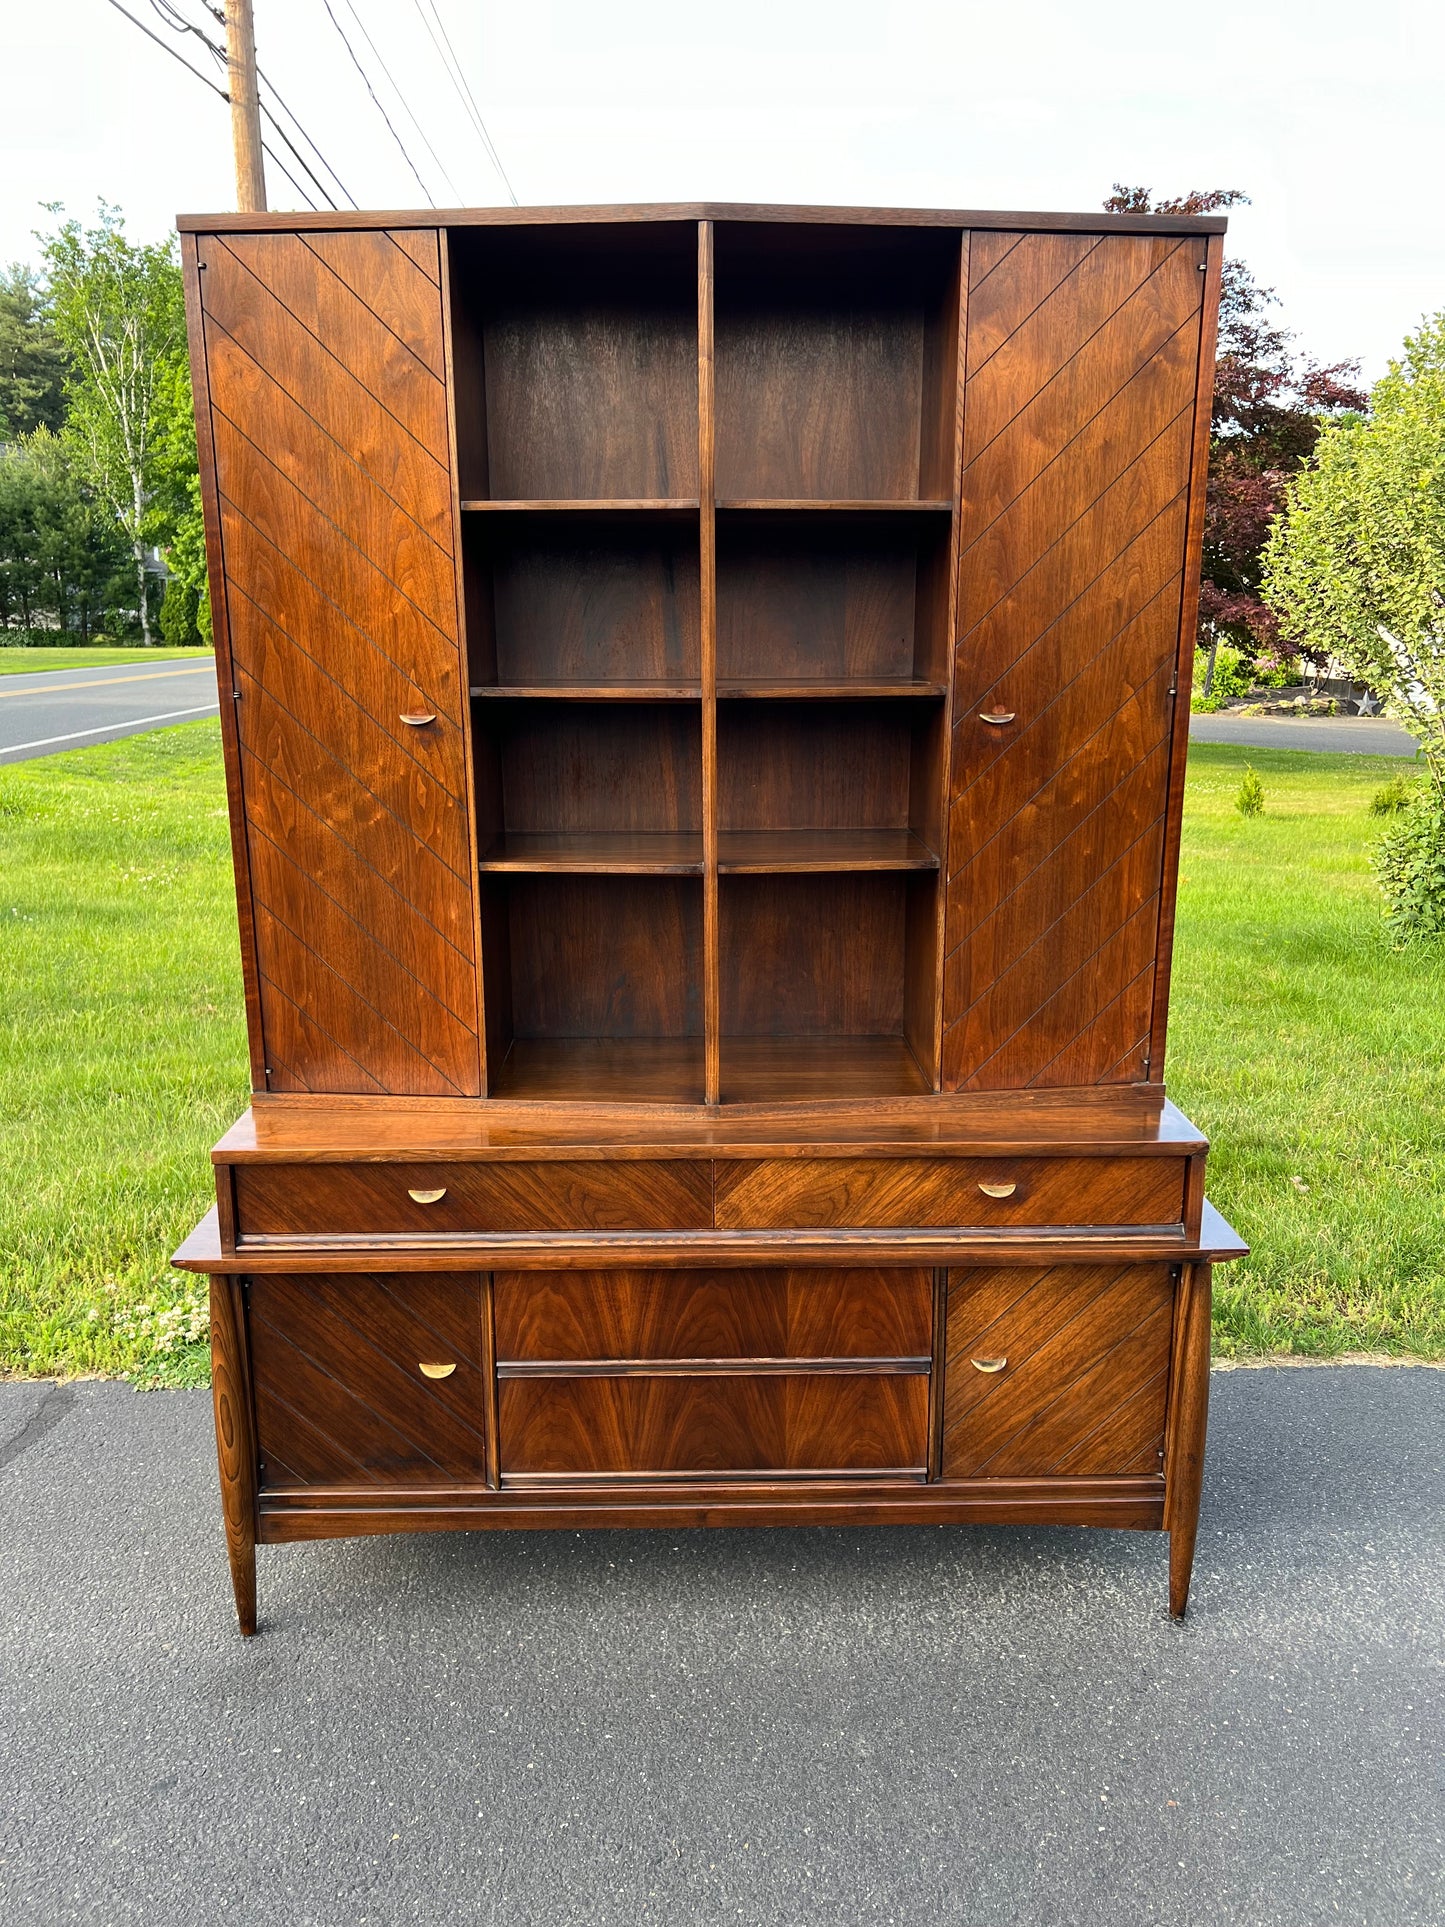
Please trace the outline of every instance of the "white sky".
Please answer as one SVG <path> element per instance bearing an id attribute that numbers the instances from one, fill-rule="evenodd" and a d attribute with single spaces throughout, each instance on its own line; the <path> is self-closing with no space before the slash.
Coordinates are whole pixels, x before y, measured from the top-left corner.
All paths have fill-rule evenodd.
<path id="1" fill-rule="evenodd" d="M 1205 186 L 1243 186 L 1255 204 L 1232 215 L 1230 244 L 1282 298 L 1282 317 L 1322 361 L 1358 354 L 1373 378 L 1423 312 L 1445 308 L 1445 90 L 1445 7 L 1436 0 L 1233 0 L 1169 8 L 1166 0 L 1054 4 L 1043 0 L 899 0 L 731 0 L 701 8 L 680 0 L 436 0 L 490 130 L 523 203 L 711 199 L 1093 210 L 1117 178 L 1164 193 Z M 234 205 L 227 109 L 103 0 L 0 0 L 0 69 L 6 76 L 0 138 L 0 259 L 30 258 L 45 199 L 87 215 L 100 195 L 121 206 L 135 237 L 158 237 L 175 214 Z M 426 203 L 318 0 L 254 0 L 258 58 L 362 206 L 413 208 Z M 333 9 L 374 74 L 377 66 L 355 23 L 359 13 L 463 198 L 480 205 L 506 198 L 426 37 L 423 0 L 332 0 Z M 438 205 L 456 199 L 378 74 L 378 86 Z M 271 205 L 301 204 L 272 169 Z M 124 3 L 169 40 L 149 0 Z M 205 19 L 201 0 L 170 0 L 192 20 Z"/>

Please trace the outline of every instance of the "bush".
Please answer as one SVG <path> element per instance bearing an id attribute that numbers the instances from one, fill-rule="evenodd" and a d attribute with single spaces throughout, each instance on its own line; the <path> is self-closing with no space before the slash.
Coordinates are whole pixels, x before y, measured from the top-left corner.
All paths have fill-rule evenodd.
<path id="1" fill-rule="evenodd" d="M 1395 822 L 1380 836 L 1370 859 L 1386 901 L 1385 922 L 1401 946 L 1445 936 L 1445 799 L 1434 786 L 1417 786 L 1404 808 L 1398 811 Z"/>
<path id="2" fill-rule="evenodd" d="M 1408 809 L 1419 793 L 1420 785 L 1412 778 L 1402 774 L 1394 777 L 1374 793 L 1369 805 L 1370 815 L 1385 816 L 1395 815 Z"/>
<path id="3" fill-rule="evenodd" d="M 162 642 L 175 647 L 197 646 L 201 640 L 197 622 L 198 596 L 194 588 L 178 578 L 172 578 L 167 585 L 160 612 L 158 625 Z"/>
<path id="4" fill-rule="evenodd" d="M 1221 697 L 1226 700 L 1247 694 L 1253 685 L 1253 672 L 1241 650 L 1222 643 L 1216 653 L 1214 673 L 1208 701 Z M 1208 668 L 1208 651 L 1196 650 L 1194 688 L 1202 697 Z"/>
<path id="5" fill-rule="evenodd" d="M 1261 781 L 1251 766 L 1246 765 L 1245 775 L 1236 796 L 1235 807 L 1240 814 L 1247 817 L 1261 816 L 1265 809 L 1265 794 Z"/>

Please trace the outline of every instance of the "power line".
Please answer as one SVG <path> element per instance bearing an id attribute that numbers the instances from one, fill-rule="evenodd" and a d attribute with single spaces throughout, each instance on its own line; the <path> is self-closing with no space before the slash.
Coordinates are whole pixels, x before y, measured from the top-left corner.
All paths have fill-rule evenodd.
<path id="1" fill-rule="evenodd" d="M 116 0 L 110 0 L 110 4 L 128 21 L 181 64 L 186 71 L 217 95 L 225 104 L 230 105 L 230 94 L 215 84 L 209 77 L 191 65 L 177 49 L 169 44 Z M 309 208 L 316 212 L 316 205 L 272 149 L 263 142 L 263 150 Z"/>
<path id="2" fill-rule="evenodd" d="M 323 169 L 330 177 L 341 197 L 355 209 L 358 204 L 314 139 L 258 61 L 256 68 L 258 79 L 271 94 Z M 262 110 L 315 184 L 325 200 L 334 207 L 332 195 L 290 140 L 272 109 L 263 101 Z M 223 29 L 226 23 L 225 11 L 210 0 L 199 0 L 203 8 Z M 207 45 L 218 60 L 224 63 L 227 57 L 224 50 L 208 40 Z M 152 5 L 173 14 L 177 11 L 168 0 L 152 0 Z"/>
<path id="3" fill-rule="evenodd" d="M 520 205 L 496 148 L 486 127 L 468 81 L 458 59 L 434 0 L 427 0 L 446 49 L 445 54 L 422 8 L 421 0 L 412 1 L 431 39 L 443 66 L 477 131 L 487 154 L 501 179 L 514 206 Z"/>
<path id="4" fill-rule="evenodd" d="M 404 94 L 371 36 L 353 0 L 345 0 L 346 5 L 382 70 L 398 101 L 412 123 L 441 175 L 451 190 L 458 206 L 464 205 L 464 198 L 452 180 L 419 120 L 412 110 Z"/>
<path id="5" fill-rule="evenodd" d="M 151 0 L 152 9 L 178 34 L 188 34 L 196 37 L 222 68 L 229 68 L 226 50 L 188 19 L 171 0 Z M 334 208 L 335 203 L 330 192 L 292 140 L 275 114 L 265 102 L 260 102 L 261 110 L 328 208 Z M 342 194 L 355 207 L 355 203 L 294 114 L 281 102 L 302 137 L 312 149 L 323 168 L 330 172 Z M 270 148 L 265 148 L 286 178 L 314 211 L 316 204 Z M 225 24 L 224 12 L 202 0 L 203 7 L 221 26 Z M 258 66 L 256 73 L 280 102 L 279 94 Z"/>
<path id="6" fill-rule="evenodd" d="M 173 47 L 120 4 L 120 0 L 108 0 L 111 5 L 144 34 L 174 58 L 190 73 L 229 105 L 229 93 L 217 86 L 209 77 L 190 65 L 177 48 Z"/>
<path id="7" fill-rule="evenodd" d="M 371 98 L 419 185 L 428 205 L 435 205 L 435 198 L 425 182 L 392 123 L 351 43 L 333 11 L 330 0 L 323 0 L 326 12 L 364 83 Z"/>

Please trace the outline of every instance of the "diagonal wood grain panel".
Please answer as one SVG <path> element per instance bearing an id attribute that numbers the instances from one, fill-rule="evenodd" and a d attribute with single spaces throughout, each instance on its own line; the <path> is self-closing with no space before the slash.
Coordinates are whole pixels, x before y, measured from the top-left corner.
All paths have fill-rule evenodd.
<path id="1" fill-rule="evenodd" d="M 1161 1472 L 1174 1288 L 1171 1266 L 1134 1264 L 1126 1267 L 1065 1265 L 1034 1271 L 1000 1267 L 953 1271 L 949 1278 L 944 1399 L 943 1477 L 1042 1477 L 1057 1473 L 1091 1476 L 1157 1475 Z M 973 1362 L 1007 1360 L 1001 1371 L 983 1372 Z"/>
<path id="2" fill-rule="evenodd" d="M 997 236 L 974 266 L 966 352 L 963 495 L 946 886 L 944 1088 L 999 1089 L 1131 1081 L 1147 1076 L 1147 1034 L 1160 893 L 1202 290 L 1202 243 L 1157 235 Z"/>
<path id="3" fill-rule="evenodd" d="M 270 1091 L 473 1096 L 480 1090 L 474 892 L 466 803 L 465 682 L 458 640 L 440 286 L 416 237 L 362 232 L 209 237 L 199 243 L 206 358 L 220 512 L 267 1080 Z"/>
<path id="4" fill-rule="evenodd" d="M 402 1482 L 421 1486 L 482 1482 L 485 1461 L 480 1286 L 475 1275 L 256 1276 L 249 1290 L 249 1329 L 263 1487 Z M 422 1361 L 456 1367 L 445 1379 L 429 1379 L 418 1369 Z"/>

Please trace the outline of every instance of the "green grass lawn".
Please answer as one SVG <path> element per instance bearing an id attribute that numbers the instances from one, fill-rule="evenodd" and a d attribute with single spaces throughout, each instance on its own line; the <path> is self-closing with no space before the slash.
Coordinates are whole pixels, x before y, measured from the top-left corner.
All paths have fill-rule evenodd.
<path id="1" fill-rule="evenodd" d="M 212 719 L 0 770 L 0 1370 L 129 1373 L 149 1382 L 198 1382 L 205 1374 L 200 1292 L 167 1266 L 168 1255 L 211 1201 L 208 1148 L 245 1103 L 246 1055 L 217 724 Z M 1364 853 L 1375 828 L 1366 804 L 1399 761 L 1196 745 L 1190 763 L 1168 1081 L 1172 1095 L 1214 1139 L 1210 1194 L 1255 1248 L 1249 1260 L 1218 1272 L 1217 1348 L 1229 1354 L 1377 1349 L 1442 1357 L 1445 1341 L 1445 956 L 1391 951 Z M 1265 783 L 1266 815 L 1247 821 L 1232 806 L 1247 759 Z"/>
<path id="2" fill-rule="evenodd" d="M 1253 1247 L 1250 1259 L 1217 1271 L 1216 1345 L 1228 1354 L 1283 1350 L 1326 1355 L 1355 1347 L 1445 1356 L 1445 952 L 1391 950 L 1365 853 L 1380 824 L 1366 813 L 1374 790 L 1409 766 L 1399 760 L 1197 744 L 1190 751 L 1167 1077 L 1170 1094 L 1212 1138 L 1210 1195 Z M 1264 782 L 1266 813 L 1246 820 L 1233 804 L 1247 762 Z"/>
<path id="3" fill-rule="evenodd" d="M 155 661 L 160 662 L 212 655 L 209 649 L 160 647 L 146 648 L 127 648 L 115 647 L 77 648 L 14 647 L 0 646 L 0 675 L 80 668 L 95 668 Z"/>
<path id="4" fill-rule="evenodd" d="M 210 719 L 0 769 L 0 1271 L 0 1369 L 36 1372 L 148 1372 L 184 1382 L 204 1375 L 204 1351 L 186 1338 L 200 1293 L 167 1263 L 170 1252 L 210 1200 L 206 1150 L 245 1103 L 248 1078 L 218 724 Z"/>

